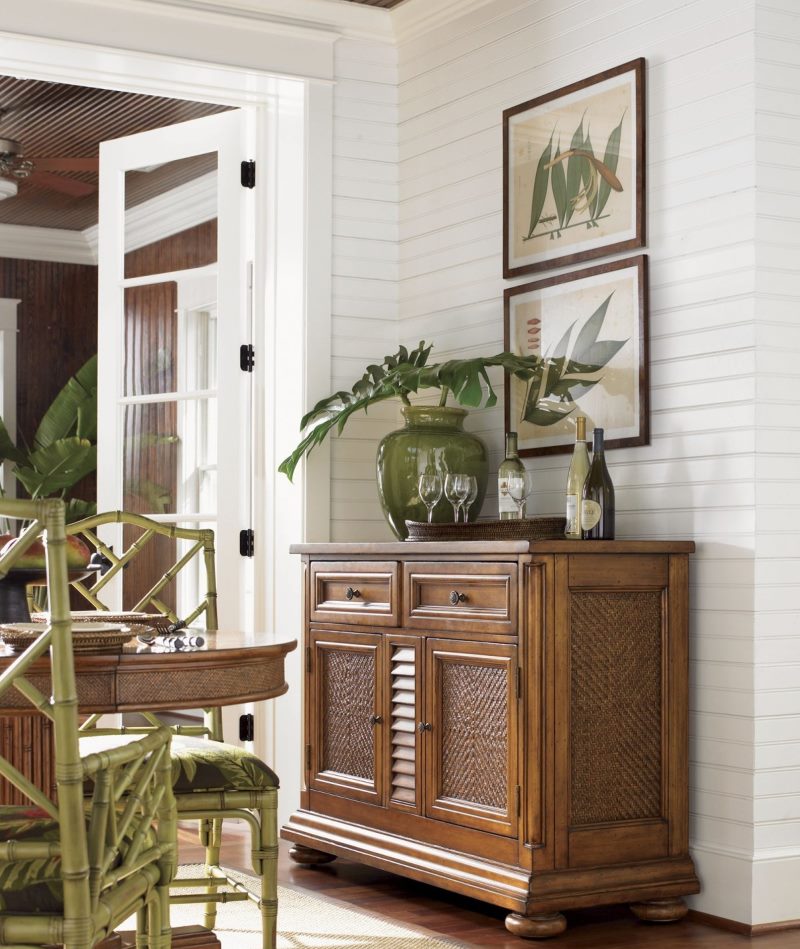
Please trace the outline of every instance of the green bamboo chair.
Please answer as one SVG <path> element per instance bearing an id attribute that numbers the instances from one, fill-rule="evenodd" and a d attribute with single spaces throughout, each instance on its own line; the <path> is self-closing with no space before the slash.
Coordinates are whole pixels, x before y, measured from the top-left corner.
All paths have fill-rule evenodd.
<path id="1" fill-rule="evenodd" d="M 5 759 L 0 757 L 0 773 L 30 799 L 32 806 L 0 806 L 0 944 L 14 949 L 61 944 L 70 949 L 87 949 L 109 936 L 122 921 L 136 913 L 138 948 L 170 949 L 169 888 L 176 861 L 176 814 L 170 778 L 170 730 L 161 728 L 123 747 L 81 757 L 65 545 L 64 506 L 61 500 L 19 501 L 0 499 L 0 517 L 29 521 L 16 545 L 0 559 L 0 581 L 42 531 L 46 540 L 46 566 L 50 616 L 41 633 L 0 675 L 0 695 L 14 689 L 54 723 L 57 804 Z M 52 696 L 45 696 L 32 681 L 36 661 L 50 652 Z"/>
<path id="2" fill-rule="evenodd" d="M 205 903 L 204 926 L 214 930 L 217 903 L 251 898 L 260 904 L 264 949 L 274 949 L 276 939 L 278 838 L 277 833 L 277 807 L 278 777 L 261 759 L 244 749 L 223 742 L 221 709 L 205 708 L 203 724 L 173 726 L 172 750 L 174 787 L 179 820 L 198 820 L 200 841 L 205 850 L 205 877 L 172 881 L 172 903 Z M 218 630 L 214 535 L 213 530 L 182 528 L 125 511 L 105 512 L 70 524 L 66 531 L 80 536 L 90 548 L 102 553 L 112 566 L 90 586 L 80 581 L 72 584 L 97 611 L 112 609 L 101 597 L 111 581 L 137 557 L 142 556 L 157 536 L 187 541 L 187 547 L 165 573 L 129 609 L 135 612 L 152 608 L 168 615 L 176 630 L 204 619 L 207 631 Z M 261 899 L 256 898 L 228 875 L 220 863 L 222 818 L 235 818 L 247 822 L 251 832 L 251 858 L 254 871 L 261 879 Z M 165 590 L 197 558 L 202 558 L 207 589 L 197 605 L 189 605 L 180 615 L 166 603 Z M 135 525 L 143 532 L 119 555 L 97 537 L 97 528 L 110 524 Z M 83 734 L 113 736 L 114 730 L 98 728 L 98 715 L 83 724 Z M 152 728 L 162 725 L 157 715 L 142 713 Z M 124 727 L 115 733 L 141 733 L 145 728 Z M 184 887 L 202 888 L 198 894 L 177 892 Z M 234 892 L 219 892 L 226 883 Z"/>

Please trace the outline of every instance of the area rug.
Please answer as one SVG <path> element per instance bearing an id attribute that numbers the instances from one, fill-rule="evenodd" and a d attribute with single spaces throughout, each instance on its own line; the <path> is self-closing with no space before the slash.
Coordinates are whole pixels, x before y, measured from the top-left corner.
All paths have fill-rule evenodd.
<path id="1" fill-rule="evenodd" d="M 465 944 L 433 937 L 418 929 L 394 923 L 374 914 L 355 910 L 343 904 L 293 887 L 279 886 L 279 900 L 277 949 L 369 949 L 452 949 Z M 224 949 L 261 949 L 260 914 L 256 904 L 249 900 L 219 904 L 215 931 Z M 202 907 L 198 904 L 172 906 L 171 921 L 174 927 L 202 923 Z M 256 895 L 260 894 L 260 879 L 232 871 L 230 875 Z M 180 868 L 179 876 L 202 876 L 202 866 L 185 865 Z"/>

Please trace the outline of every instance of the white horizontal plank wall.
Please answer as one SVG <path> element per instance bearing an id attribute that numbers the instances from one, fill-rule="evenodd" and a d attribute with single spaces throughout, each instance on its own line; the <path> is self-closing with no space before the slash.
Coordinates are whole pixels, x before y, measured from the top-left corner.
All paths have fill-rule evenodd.
<path id="1" fill-rule="evenodd" d="M 492 0 L 428 34 L 410 26 L 400 37 L 400 340 L 432 340 L 437 358 L 499 351 L 503 346 L 502 279 L 502 109 L 640 56 L 647 58 L 648 188 L 652 429 L 651 446 L 610 453 L 610 469 L 617 488 L 618 537 L 693 538 L 699 546 L 692 565 L 691 836 L 703 893 L 691 902 L 704 912 L 749 923 L 751 916 L 754 770 L 753 655 L 756 491 L 755 450 L 755 171 L 754 0 L 594 0 Z M 560 513 L 568 455 L 532 460 L 537 475 L 536 512 Z M 494 472 L 502 454 L 503 410 L 473 412 L 467 424 L 488 442 Z M 496 494 L 490 491 L 483 513 L 496 513 Z"/>
<path id="2" fill-rule="evenodd" d="M 397 316 L 398 312 L 397 53 L 393 44 L 341 38 L 335 45 L 333 220 L 332 388 L 349 390 L 368 365 L 397 350 Z M 381 510 L 376 488 L 375 463 L 377 443 L 384 434 L 399 426 L 398 407 L 390 401 L 353 416 L 341 436 L 331 442 L 331 541 L 364 541 L 393 539 Z"/>
<path id="3" fill-rule="evenodd" d="M 756 305 L 757 325 L 756 585 L 755 690 L 755 848 L 753 910 L 754 923 L 800 918 L 800 662 L 798 579 L 800 575 L 800 504 L 797 499 L 800 464 L 800 276 L 796 263 L 800 249 L 800 183 L 796 177 L 800 161 L 800 5 L 794 0 L 771 0 L 756 7 L 757 251 Z"/>

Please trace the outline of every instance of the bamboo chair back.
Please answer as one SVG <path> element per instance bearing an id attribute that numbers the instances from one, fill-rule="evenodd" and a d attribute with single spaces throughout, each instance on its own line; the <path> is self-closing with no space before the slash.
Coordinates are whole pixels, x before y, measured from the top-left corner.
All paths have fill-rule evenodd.
<path id="1" fill-rule="evenodd" d="M 111 564 L 110 568 L 90 585 L 78 581 L 71 584 L 94 610 L 108 610 L 112 608 L 103 598 L 104 591 L 123 570 L 146 551 L 155 538 L 162 537 L 187 541 L 189 545 L 129 610 L 134 611 L 153 609 L 168 616 L 174 629 L 189 626 L 202 617 L 207 630 L 218 630 L 214 535 L 213 530 L 184 528 L 155 521 L 145 516 L 123 511 L 113 511 L 97 514 L 67 525 L 67 534 L 80 536 L 92 550 L 99 551 Z M 183 605 L 180 616 L 164 599 L 164 591 L 179 573 L 202 556 L 206 589 L 197 605 Z M 132 525 L 142 529 L 142 533 L 119 555 L 99 539 L 97 528 L 109 524 Z"/>
<path id="2" fill-rule="evenodd" d="M 56 765 L 57 804 L 5 759 L 0 756 L 0 773 L 31 800 L 44 816 L 58 822 L 59 839 L 0 842 L 0 865 L 12 870 L 17 861 L 57 861 L 63 890 L 63 912 L 18 914 L 0 911 L 0 944 L 23 946 L 63 943 L 67 947 L 89 947 L 106 936 L 131 912 L 149 910 L 157 932 L 151 930 L 150 945 L 166 948 L 169 944 L 168 899 L 166 886 L 173 875 L 176 855 L 176 811 L 170 776 L 170 731 L 163 727 L 126 746 L 80 758 L 78 705 L 72 645 L 63 502 L 59 500 L 23 501 L 0 499 L 0 517 L 28 521 L 15 546 L 0 558 L 0 582 L 41 534 L 45 537 L 49 620 L 36 640 L 0 674 L 0 695 L 15 688 L 41 713 L 53 721 Z M 33 682 L 34 663 L 50 652 L 51 696 L 46 696 Z M 92 800 L 85 802 L 87 781 L 93 784 Z"/>

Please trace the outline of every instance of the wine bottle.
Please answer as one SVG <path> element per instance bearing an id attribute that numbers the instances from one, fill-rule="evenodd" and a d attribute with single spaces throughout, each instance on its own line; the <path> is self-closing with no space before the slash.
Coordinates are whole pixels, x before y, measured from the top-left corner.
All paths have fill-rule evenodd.
<path id="1" fill-rule="evenodd" d="M 582 494 L 581 525 L 584 539 L 613 539 L 615 535 L 615 497 L 613 484 L 605 461 L 604 448 L 604 433 L 602 428 L 595 428 L 593 432 L 593 456 Z"/>
<path id="2" fill-rule="evenodd" d="M 517 506 L 508 493 L 508 478 L 512 475 L 524 472 L 524 466 L 518 455 L 518 437 L 516 432 L 508 432 L 506 436 L 505 457 L 498 468 L 498 498 L 499 516 L 501 520 L 517 518 Z"/>
<path id="3" fill-rule="evenodd" d="M 581 527 L 582 493 L 590 465 L 588 445 L 585 439 L 585 431 L 586 419 L 582 416 L 576 416 L 576 440 L 569 469 L 566 486 L 566 518 L 565 537 L 569 539 L 581 539 L 583 535 Z"/>

